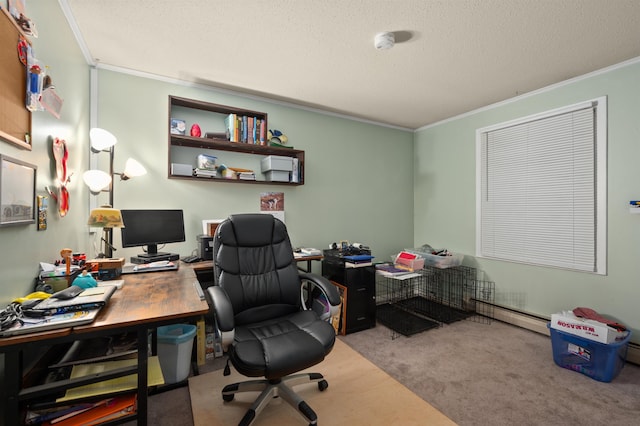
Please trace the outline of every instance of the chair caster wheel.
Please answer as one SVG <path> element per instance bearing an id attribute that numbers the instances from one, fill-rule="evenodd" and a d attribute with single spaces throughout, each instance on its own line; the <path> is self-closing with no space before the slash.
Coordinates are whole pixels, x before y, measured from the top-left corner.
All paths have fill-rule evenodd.
<path id="1" fill-rule="evenodd" d="M 230 402 L 233 401 L 235 395 L 233 394 L 223 394 L 222 396 L 224 401 L 226 402 Z"/>
<path id="2" fill-rule="evenodd" d="M 327 381 L 326 380 L 322 380 L 318 382 L 318 389 L 321 391 L 323 391 L 327 389 L 328 387 L 329 386 Z"/>

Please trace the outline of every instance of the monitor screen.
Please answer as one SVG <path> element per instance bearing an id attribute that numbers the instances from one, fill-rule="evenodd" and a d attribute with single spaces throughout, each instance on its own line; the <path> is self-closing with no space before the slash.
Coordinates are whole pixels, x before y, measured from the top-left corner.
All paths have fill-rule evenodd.
<path id="1" fill-rule="evenodd" d="M 157 246 L 162 244 L 180 242 L 185 242 L 185 236 L 183 210 L 165 210 L 150 209 L 146 210 L 121 210 L 124 226 L 121 230 L 122 247 L 130 247 L 143 246 L 146 253 L 140 254 L 141 257 L 154 257 L 167 253 L 158 253 Z"/>

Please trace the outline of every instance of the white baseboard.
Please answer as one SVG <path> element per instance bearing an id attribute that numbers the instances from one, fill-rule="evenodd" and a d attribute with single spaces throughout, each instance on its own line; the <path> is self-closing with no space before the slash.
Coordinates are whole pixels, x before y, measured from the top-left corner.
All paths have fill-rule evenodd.
<path id="1" fill-rule="evenodd" d="M 549 336 L 551 336 L 547 327 L 548 319 L 535 316 L 525 313 L 505 308 L 495 305 L 487 305 L 481 312 L 493 312 L 492 318 L 497 320 L 523 328 Z M 627 361 L 640 366 L 640 345 L 635 343 L 630 343 L 628 347 Z M 476 301 L 477 304 L 484 302 Z"/>

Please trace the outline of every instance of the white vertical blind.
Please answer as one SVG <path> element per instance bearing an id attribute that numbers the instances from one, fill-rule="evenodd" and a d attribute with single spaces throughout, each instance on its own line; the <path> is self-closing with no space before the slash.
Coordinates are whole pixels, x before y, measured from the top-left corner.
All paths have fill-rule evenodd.
<path id="1" fill-rule="evenodd" d="M 590 102 L 571 109 L 532 118 L 479 132 L 480 155 L 479 255 L 485 257 L 592 272 L 597 272 L 598 216 L 597 177 L 597 137 L 596 114 L 597 102 Z"/>

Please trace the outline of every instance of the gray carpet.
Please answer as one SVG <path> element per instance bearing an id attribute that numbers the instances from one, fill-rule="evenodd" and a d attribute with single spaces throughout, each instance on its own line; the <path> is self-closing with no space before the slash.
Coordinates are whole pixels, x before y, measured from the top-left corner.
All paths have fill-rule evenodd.
<path id="1" fill-rule="evenodd" d="M 598 382 L 582 374 L 559 367 L 554 363 L 550 337 L 495 321 L 488 325 L 466 320 L 408 337 L 400 336 L 392 341 L 390 331 L 382 326 L 341 337 L 345 342 L 461 426 L 468 425 L 631 425 L 640 423 L 640 367 L 628 363 L 611 383 Z"/>
<path id="2" fill-rule="evenodd" d="M 394 339 L 390 330 L 383 326 L 339 337 L 345 342 L 461 426 L 470 425 L 595 425 L 622 426 L 638 424 L 640 417 L 640 367 L 630 364 L 625 366 L 619 376 L 610 383 L 599 382 L 579 373 L 560 368 L 553 361 L 550 337 L 495 321 L 485 324 L 465 320 L 408 337 L 400 336 Z M 161 426 L 168 425 L 189 425 L 193 423 L 188 388 L 182 388 L 149 397 L 149 424 Z M 201 372 L 211 371 L 221 367 L 220 360 L 202 367 Z"/>

